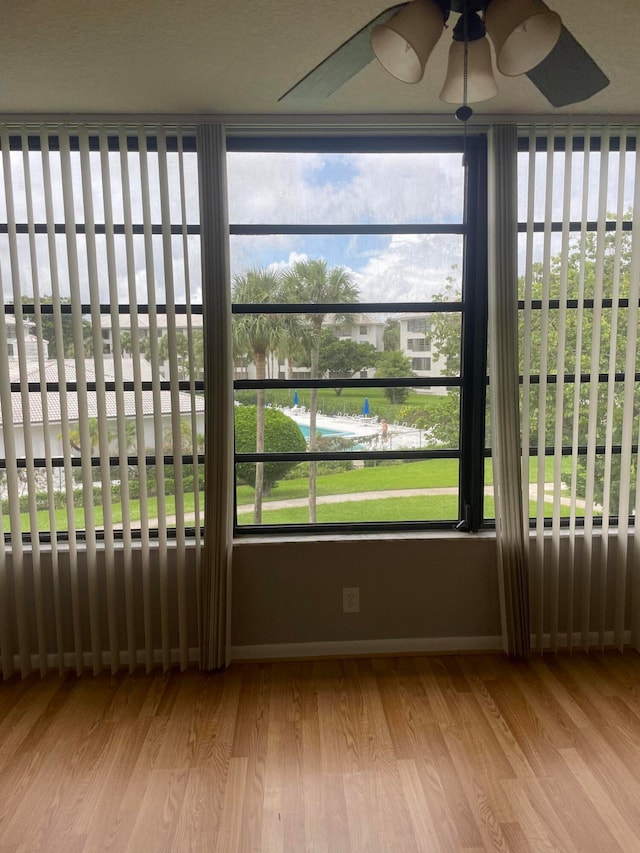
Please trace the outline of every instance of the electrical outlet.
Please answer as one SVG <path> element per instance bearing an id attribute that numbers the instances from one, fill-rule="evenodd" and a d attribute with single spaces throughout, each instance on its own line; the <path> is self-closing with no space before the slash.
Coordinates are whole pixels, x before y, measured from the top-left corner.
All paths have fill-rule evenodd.
<path id="1" fill-rule="evenodd" d="M 360 611 L 359 600 L 359 590 L 358 586 L 353 588 L 343 588 L 343 613 L 357 613 Z"/>

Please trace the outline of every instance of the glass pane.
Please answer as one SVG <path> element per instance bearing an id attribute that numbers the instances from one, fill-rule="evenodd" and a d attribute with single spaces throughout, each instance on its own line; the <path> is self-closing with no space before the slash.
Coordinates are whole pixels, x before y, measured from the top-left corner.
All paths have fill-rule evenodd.
<path id="1" fill-rule="evenodd" d="M 323 377 L 329 379 L 418 377 L 425 378 L 460 377 L 461 313 L 371 314 L 360 313 L 346 307 L 339 315 L 331 314 L 302 315 L 296 314 L 235 314 L 232 323 L 235 354 L 235 379 L 307 379 Z M 311 365 L 314 358 L 318 361 L 313 373 Z"/>
<path id="2" fill-rule="evenodd" d="M 317 523 L 343 523 L 417 521 L 455 521 L 458 516 L 458 461 L 454 459 L 409 462 L 394 460 L 373 460 L 363 463 L 346 461 L 316 463 Z M 261 524 L 304 524 L 309 522 L 309 463 L 299 463 L 276 479 L 265 479 L 265 495 L 262 507 Z M 255 524 L 254 489 L 256 465 L 237 465 L 236 469 L 237 489 L 238 525 Z"/>
<path id="3" fill-rule="evenodd" d="M 464 180 L 460 153 L 374 153 L 230 152 L 227 156 L 230 222 L 234 224 L 265 223 L 276 224 L 348 224 L 461 223 L 463 214 Z"/>
<path id="4" fill-rule="evenodd" d="M 461 291 L 463 240 L 461 235 L 414 235 L 306 235 L 230 236 L 232 280 L 252 270 L 267 270 L 276 274 L 287 274 L 297 262 L 321 259 L 325 261 L 328 269 L 339 267 L 346 273 L 358 292 L 358 301 L 383 302 L 444 300 L 459 300 Z"/>

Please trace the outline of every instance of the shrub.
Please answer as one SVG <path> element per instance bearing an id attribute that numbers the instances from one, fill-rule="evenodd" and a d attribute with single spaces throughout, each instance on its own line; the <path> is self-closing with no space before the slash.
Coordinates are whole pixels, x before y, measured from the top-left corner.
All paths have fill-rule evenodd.
<path id="1" fill-rule="evenodd" d="M 306 448 L 306 441 L 299 427 L 292 419 L 275 409 L 267 408 L 265 412 L 265 426 L 264 443 L 266 452 L 304 452 Z M 240 406 L 235 408 L 235 431 L 236 451 L 242 453 L 256 452 L 256 434 L 257 410 L 255 406 Z M 282 479 L 297 462 L 264 462 L 264 490 L 267 495 L 277 480 Z M 236 466 L 236 475 L 238 483 L 253 486 L 255 481 L 255 463 L 241 463 Z"/>

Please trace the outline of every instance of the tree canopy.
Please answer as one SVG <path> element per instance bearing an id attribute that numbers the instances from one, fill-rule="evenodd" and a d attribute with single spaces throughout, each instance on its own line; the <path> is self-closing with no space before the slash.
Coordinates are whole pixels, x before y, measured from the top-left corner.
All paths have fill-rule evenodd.
<path id="1" fill-rule="evenodd" d="M 377 361 L 376 372 L 376 378 L 386 379 L 403 378 L 416 376 L 411 368 L 411 359 L 407 357 L 400 351 L 392 351 L 380 353 Z M 410 390 L 406 387 L 388 387 L 384 389 L 385 397 L 392 403 L 403 403 L 407 398 Z"/>
<path id="2" fill-rule="evenodd" d="M 321 375 L 327 375 L 331 378 L 349 378 L 361 371 L 376 365 L 379 354 L 373 345 L 368 343 L 361 343 L 348 339 L 338 339 L 330 330 L 323 330 L 320 339 L 318 370 Z M 336 395 L 340 396 L 342 388 L 334 388 Z"/>
<path id="3" fill-rule="evenodd" d="M 264 412 L 264 447 L 266 452 L 304 452 L 306 448 L 306 441 L 298 425 L 278 409 L 266 408 Z M 235 411 L 235 439 L 237 452 L 248 453 L 256 451 L 257 408 L 253 406 L 236 406 Z M 296 462 L 264 462 L 264 493 L 268 494 L 278 480 L 283 478 Z M 236 476 L 239 483 L 254 485 L 255 478 L 254 463 L 241 463 L 236 466 Z"/>

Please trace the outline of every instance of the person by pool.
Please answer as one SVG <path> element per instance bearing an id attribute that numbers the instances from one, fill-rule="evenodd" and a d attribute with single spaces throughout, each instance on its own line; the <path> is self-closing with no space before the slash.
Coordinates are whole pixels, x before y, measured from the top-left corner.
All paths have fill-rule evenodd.
<path id="1" fill-rule="evenodd" d="M 383 442 L 387 439 L 388 426 L 386 421 L 383 417 L 380 422 L 380 428 L 381 438 Z"/>

